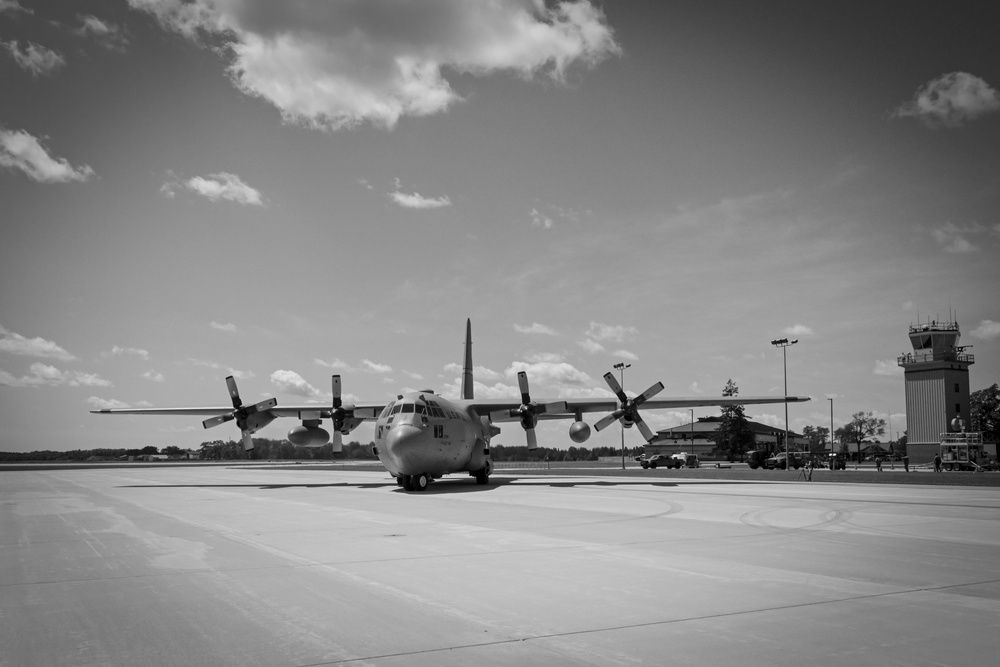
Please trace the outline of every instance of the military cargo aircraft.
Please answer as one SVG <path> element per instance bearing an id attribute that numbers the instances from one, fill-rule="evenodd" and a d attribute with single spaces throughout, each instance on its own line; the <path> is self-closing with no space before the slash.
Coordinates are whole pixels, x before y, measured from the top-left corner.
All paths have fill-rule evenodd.
<path id="1" fill-rule="evenodd" d="M 526 372 L 518 372 L 519 399 L 475 399 L 473 389 L 471 320 L 467 320 L 461 399 L 448 399 L 428 389 L 396 395 L 396 400 L 347 404 L 342 401 L 341 376 L 332 376 L 332 403 L 329 407 L 317 405 L 278 406 L 274 397 L 248 406 L 243 403 L 233 376 L 226 379 L 233 407 L 147 408 L 111 408 L 90 411 L 95 414 L 183 415 L 204 416 L 203 427 L 210 428 L 233 420 L 241 431 L 245 450 L 254 449 L 252 434 L 279 418 L 291 418 L 301 421 L 288 432 L 288 441 L 300 446 L 319 447 L 330 442 L 330 434 L 322 426 L 323 419 L 331 421 L 334 453 L 342 451 L 342 439 L 365 421 L 375 421 L 374 453 L 399 485 L 410 491 L 423 491 L 433 480 L 452 473 L 468 473 L 479 484 L 487 484 L 493 468 L 489 446 L 490 440 L 501 432 L 496 423 L 519 422 L 526 435 L 528 449 L 537 449 L 536 424 L 541 419 L 572 419 L 568 435 L 575 444 L 587 441 L 592 429 L 583 419 L 584 413 L 608 413 L 593 424 L 598 432 L 617 421 L 627 428 L 636 426 L 648 443 L 655 436 L 641 416 L 638 408 L 653 409 L 801 402 L 810 397 L 710 397 L 655 398 L 665 386 L 658 382 L 636 397 L 627 396 L 611 371 L 603 376 L 615 397 L 532 400 Z"/>

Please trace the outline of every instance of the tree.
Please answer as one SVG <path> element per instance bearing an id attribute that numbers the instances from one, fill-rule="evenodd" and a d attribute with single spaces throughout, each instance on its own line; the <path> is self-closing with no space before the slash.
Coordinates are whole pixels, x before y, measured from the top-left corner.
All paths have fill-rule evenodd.
<path id="1" fill-rule="evenodd" d="M 857 462 L 861 461 L 861 446 L 864 440 L 871 436 L 885 434 L 886 420 L 875 417 L 872 412 L 860 411 L 852 415 L 852 421 L 845 425 L 842 429 L 838 429 L 837 434 L 841 436 L 842 442 L 853 441 L 857 443 Z"/>
<path id="2" fill-rule="evenodd" d="M 752 448 L 755 442 L 755 436 L 745 416 L 744 405 L 733 405 L 721 407 L 721 416 L 718 427 L 712 435 L 711 438 L 719 449 L 725 453 L 729 462 L 741 457 L 748 449 Z M 729 379 L 723 391 L 723 396 L 737 396 L 739 389 L 732 379 Z"/>
<path id="3" fill-rule="evenodd" d="M 829 428 L 821 426 L 819 427 L 807 426 L 802 429 L 803 436 L 807 438 L 809 442 L 809 452 L 823 451 L 829 431 Z"/>
<path id="4" fill-rule="evenodd" d="M 1000 438 L 1000 386 L 996 382 L 992 386 L 972 393 L 970 399 L 971 424 L 973 430 L 982 431 L 985 441 L 997 442 Z"/>

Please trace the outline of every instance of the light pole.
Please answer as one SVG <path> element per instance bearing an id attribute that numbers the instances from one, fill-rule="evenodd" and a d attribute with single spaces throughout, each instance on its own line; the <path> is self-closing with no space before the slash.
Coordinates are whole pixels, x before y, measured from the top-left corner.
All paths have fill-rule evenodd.
<path id="1" fill-rule="evenodd" d="M 694 422 L 693 409 L 689 407 L 689 411 L 691 415 L 691 420 L 690 431 L 691 441 L 690 447 L 692 455 L 694 452 Z"/>
<path id="2" fill-rule="evenodd" d="M 830 444 L 831 454 L 835 454 L 834 447 L 834 423 L 833 419 L 834 409 L 834 398 L 828 398 L 830 405 Z"/>
<path id="3" fill-rule="evenodd" d="M 620 385 L 624 394 L 624 370 L 632 365 L 619 362 L 612 367 L 620 371 Z M 622 469 L 626 470 L 625 459 L 624 431 L 625 427 L 623 423 L 621 426 L 621 441 L 622 463 Z"/>
<path id="4" fill-rule="evenodd" d="M 788 413 L 787 398 L 788 394 L 787 387 L 787 357 L 786 352 L 787 348 L 797 343 L 798 339 L 790 341 L 786 338 L 771 340 L 771 344 L 782 349 L 783 355 L 784 382 L 785 408 L 785 437 L 786 459 L 786 470 L 791 463 L 792 459 L 790 453 L 790 446 L 788 432 Z"/>

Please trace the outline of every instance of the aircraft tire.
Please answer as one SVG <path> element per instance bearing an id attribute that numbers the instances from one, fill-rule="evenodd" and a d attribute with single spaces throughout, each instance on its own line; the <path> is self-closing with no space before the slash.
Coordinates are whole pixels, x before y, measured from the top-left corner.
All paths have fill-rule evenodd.
<path id="1" fill-rule="evenodd" d="M 428 487 L 430 480 L 429 474 L 419 474 L 411 476 L 411 485 L 413 491 L 424 491 Z"/>
<path id="2" fill-rule="evenodd" d="M 414 491 L 414 485 L 412 476 L 408 475 L 402 475 L 402 484 L 403 488 L 407 491 Z"/>
<path id="3" fill-rule="evenodd" d="M 476 471 L 475 476 L 475 480 L 477 485 L 484 485 L 488 484 L 489 478 L 488 472 L 485 466 L 482 470 Z"/>

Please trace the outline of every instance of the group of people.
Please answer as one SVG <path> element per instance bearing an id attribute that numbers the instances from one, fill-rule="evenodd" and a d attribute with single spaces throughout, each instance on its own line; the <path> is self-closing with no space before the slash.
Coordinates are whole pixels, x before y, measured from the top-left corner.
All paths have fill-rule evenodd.
<path id="1" fill-rule="evenodd" d="M 909 472 L 909 458 L 907 454 L 902 457 L 902 462 L 904 466 L 905 472 Z M 883 460 L 881 456 L 875 458 L 876 467 L 877 471 L 882 472 L 882 464 Z"/>

